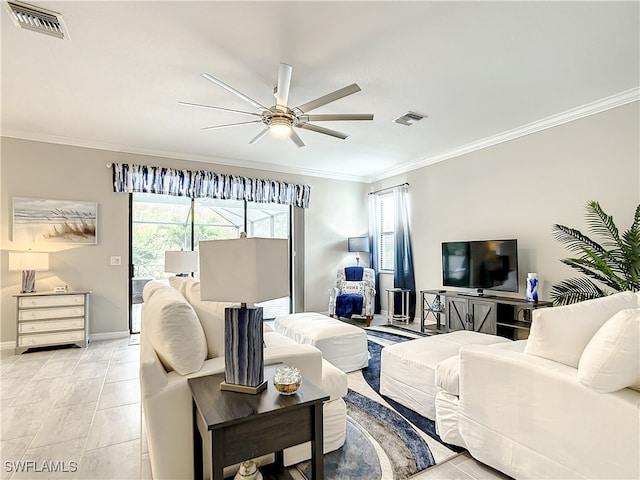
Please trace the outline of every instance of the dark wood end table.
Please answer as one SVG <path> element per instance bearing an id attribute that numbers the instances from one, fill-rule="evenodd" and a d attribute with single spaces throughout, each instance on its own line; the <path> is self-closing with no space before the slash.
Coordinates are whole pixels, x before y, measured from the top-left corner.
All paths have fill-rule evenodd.
<path id="1" fill-rule="evenodd" d="M 193 401 L 194 468 L 195 479 L 223 480 L 223 470 L 225 466 L 231 465 L 263 455 L 275 452 L 275 466 L 277 478 L 290 478 L 283 464 L 283 449 L 309 441 L 312 445 L 312 472 L 314 480 L 323 480 L 323 402 L 330 398 L 327 394 L 306 380 L 294 395 L 285 396 L 278 393 L 272 382 L 275 371 L 282 363 L 265 367 L 265 377 L 268 381 L 267 390 L 255 395 L 220 390 L 220 383 L 224 381 L 224 373 L 188 379 Z"/>

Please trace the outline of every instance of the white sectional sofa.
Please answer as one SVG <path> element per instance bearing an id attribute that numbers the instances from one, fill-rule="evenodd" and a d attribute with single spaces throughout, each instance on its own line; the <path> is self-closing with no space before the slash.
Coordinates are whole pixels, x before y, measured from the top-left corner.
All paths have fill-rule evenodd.
<path id="1" fill-rule="evenodd" d="M 193 479 L 193 442 L 191 393 L 187 382 L 188 378 L 224 372 L 224 309 L 228 303 L 201 301 L 199 281 L 174 278 L 172 282 L 173 287 L 150 281 L 143 291 L 144 304 L 142 314 L 140 382 L 150 461 L 153 479 Z M 345 440 L 346 418 L 346 406 L 342 397 L 348 392 L 346 374 L 323 359 L 320 350 L 310 345 L 302 345 L 274 331 L 264 331 L 264 358 L 267 365 L 281 362 L 296 366 L 301 370 L 304 379 L 320 387 L 331 396 L 324 406 L 324 453 L 330 452 L 342 446 Z M 284 461 L 287 466 L 310 458 L 310 443 L 284 450 Z M 233 474 L 233 468 L 225 468 L 225 475 Z"/>
<path id="2" fill-rule="evenodd" d="M 568 306 L 535 310 L 529 340 L 488 345 L 462 346 L 458 358 L 448 359 L 445 368 L 436 371 L 435 381 L 440 389 L 435 399 L 437 429 L 443 440 L 465 447 L 473 457 L 517 479 L 640 479 L 640 298 L 635 293 L 626 292 Z"/>

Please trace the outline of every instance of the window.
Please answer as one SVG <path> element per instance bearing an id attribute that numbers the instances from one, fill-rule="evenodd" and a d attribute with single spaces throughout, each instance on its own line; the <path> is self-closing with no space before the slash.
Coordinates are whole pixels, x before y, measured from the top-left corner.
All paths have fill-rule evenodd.
<path id="1" fill-rule="evenodd" d="M 395 249 L 394 240 L 395 211 L 394 204 L 394 196 L 392 192 L 387 194 L 378 195 L 376 203 L 377 225 L 377 230 L 379 234 L 378 264 L 381 271 L 394 271 L 394 253 Z"/>

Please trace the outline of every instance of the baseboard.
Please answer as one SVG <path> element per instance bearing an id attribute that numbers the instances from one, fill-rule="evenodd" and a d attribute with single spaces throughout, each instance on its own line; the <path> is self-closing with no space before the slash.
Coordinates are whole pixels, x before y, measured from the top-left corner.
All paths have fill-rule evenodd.
<path id="1" fill-rule="evenodd" d="M 5 342 L 1 342 L 0 345 L 0 350 L 4 350 L 15 349 L 16 347 L 16 342 L 14 341 L 7 341 Z"/>
<path id="2" fill-rule="evenodd" d="M 117 331 L 115 332 L 94 333 L 90 334 L 90 340 L 95 341 L 113 339 L 124 338 L 130 335 L 129 331 Z"/>

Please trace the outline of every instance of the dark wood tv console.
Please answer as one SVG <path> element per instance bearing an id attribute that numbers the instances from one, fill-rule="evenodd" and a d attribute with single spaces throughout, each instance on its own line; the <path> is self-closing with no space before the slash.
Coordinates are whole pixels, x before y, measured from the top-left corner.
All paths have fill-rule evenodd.
<path id="1" fill-rule="evenodd" d="M 523 299 L 490 295 L 481 295 L 443 290 L 421 290 L 421 332 L 434 331 L 443 333 L 461 330 L 467 330 L 496 335 L 516 340 L 528 338 L 531 322 L 532 311 L 538 308 L 553 306 L 551 302 L 542 301 L 536 302 L 529 302 Z M 436 321 L 435 327 L 425 323 L 432 318 Z"/>

